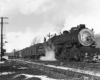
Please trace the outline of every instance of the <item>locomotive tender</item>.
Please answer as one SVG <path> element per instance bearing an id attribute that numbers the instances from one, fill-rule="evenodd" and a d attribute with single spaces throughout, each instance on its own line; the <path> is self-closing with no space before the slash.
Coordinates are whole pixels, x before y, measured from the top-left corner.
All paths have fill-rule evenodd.
<path id="1" fill-rule="evenodd" d="M 48 47 L 52 48 L 52 44 L 55 48 L 54 50 L 56 59 L 61 60 L 74 61 L 72 60 L 77 61 L 83 61 L 87 58 L 84 57 L 88 56 L 88 60 L 92 61 L 95 55 L 99 55 L 99 51 L 100 52 L 98 48 L 96 48 L 96 44 L 95 43 L 93 30 L 91 30 L 87 28 L 86 28 L 84 24 L 81 24 L 76 27 L 73 27 L 69 30 L 71 31 L 63 31 L 63 34 L 57 35 L 54 36 L 49 39 L 43 43 L 39 43 L 32 46 L 19 51 L 22 57 L 27 58 L 27 57 L 34 58 L 40 58 L 40 57 L 45 55 L 45 50 L 44 43 L 46 43 Z M 15 54 L 18 54 L 18 52 L 16 53 L 15 51 Z"/>

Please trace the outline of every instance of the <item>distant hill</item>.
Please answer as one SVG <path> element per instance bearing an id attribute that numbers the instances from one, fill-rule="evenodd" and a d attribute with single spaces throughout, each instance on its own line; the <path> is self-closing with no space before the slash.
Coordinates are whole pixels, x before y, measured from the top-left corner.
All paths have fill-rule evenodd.
<path id="1" fill-rule="evenodd" d="M 95 40 L 98 48 L 99 47 L 100 49 L 100 34 L 96 34 L 95 36 Z"/>

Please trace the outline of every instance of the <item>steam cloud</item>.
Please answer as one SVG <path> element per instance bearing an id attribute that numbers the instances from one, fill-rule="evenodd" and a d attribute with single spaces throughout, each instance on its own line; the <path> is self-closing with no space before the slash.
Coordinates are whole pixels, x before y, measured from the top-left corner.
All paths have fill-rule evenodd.
<path id="1" fill-rule="evenodd" d="M 47 61 L 56 61 L 54 49 L 55 49 L 54 45 L 50 43 L 48 46 L 48 43 L 44 42 L 45 55 L 45 56 L 40 57 L 40 60 Z"/>
<path id="2" fill-rule="evenodd" d="M 47 61 L 56 61 L 55 57 L 55 53 L 54 50 L 49 47 L 45 48 L 46 53 L 45 51 L 45 56 L 41 57 L 40 60 Z"/>

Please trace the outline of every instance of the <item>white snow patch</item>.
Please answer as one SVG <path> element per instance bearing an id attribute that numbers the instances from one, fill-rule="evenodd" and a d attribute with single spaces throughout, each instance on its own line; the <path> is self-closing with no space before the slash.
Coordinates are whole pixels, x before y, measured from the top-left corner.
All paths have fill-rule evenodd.
<path id="1" fill-rule="evenodd" d="M 4 64 L 5 61 L 0 61 L 0 64 Z"/>
<path id="2" fill-rule="evenodd" d="M 0 72 L 0 76 L 4 75 L 13 74 L 16 72 L 2 72 L 1 74 Z"/>
<path id="3" fill-rule="evenodd" d="M 12 78 L 16 78 L 22 75 L 23 75 L 27 78 L 24 79 L 35 78 L 33 77 L 37 78 L 40 78 L 42 80 L 60 80 L 58 79 L 56 79 L 50 78 L 46 76 L 42 75 L 36 75 L 24 74 L 19 74 L 15 76 Z M 61 80 L 62 80 L 64 79 L 60 79 Z"/>
<path id="4" fill-rule="evenodd" d="M 3 56 L 4 59 L 8 60 L 8 56 Z"/>

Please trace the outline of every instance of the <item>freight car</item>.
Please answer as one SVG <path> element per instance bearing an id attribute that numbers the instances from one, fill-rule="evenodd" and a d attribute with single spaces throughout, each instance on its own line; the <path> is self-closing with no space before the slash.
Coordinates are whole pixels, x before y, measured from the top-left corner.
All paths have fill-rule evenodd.
<path id="1" fill-rule="evenodd" d="M 57 60 L 70 61 L 82 61 L 80 62 L 88 60 L 89 61 L 93 61 L 95 56 L 98 55 L 96 56 L 100 55 L 100 49 L 98 48 L 96 48 L 96 44 L 95 43 L 93 30 L 91 30 L 87 28 L 86 28 L 84 24 L 81 24 L 76 27 L 72 27 L 69 31 L 63 31 L 63 34 L 57 35 L 56 35 L 52 37 L 46 41 L 46 39 L 44 39 L 44 43 L 39 43 L 26 48 L 19 51 L 20 54 L 18 54 L 22 56 L 20 57 L 26 58 L 39 59 L 40 57 L 45 55 L 45 48 L 48 47 L 52 49 L 53 48 L 54 48 L 55 56 Z"/>
<path id="2" fill-rule="evenodd" d="M 40 57 L 46 55 L 44 54 L 45 52 L 43 47 L 43 43 L 37 43 L 39 44 L 32 45 L 29 47 L 27 47 L 21 50 L 17 51 L 14 52 L 14 57 L 17 58 L 24 58 L 27 59 L 25 58 L 35 59 L 39 59 Z"/>

